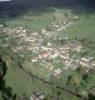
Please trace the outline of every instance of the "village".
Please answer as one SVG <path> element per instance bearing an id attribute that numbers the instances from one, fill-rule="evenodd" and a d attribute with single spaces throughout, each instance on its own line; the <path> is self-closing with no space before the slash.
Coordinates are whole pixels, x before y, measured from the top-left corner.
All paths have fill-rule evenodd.
<path id="1" fill-rule="evenodd" d="M 78 16 L 74 16 L 74 18 L 70 19 L 70 20 L 62 18 L 63 19 L 55 17 L 57 16 L 52 16 L 54 17 L 54 19 L 46 28 L 42 28 L 40 31 L 36 30 L 38 31 L 31 30 L 26 27 L 20 26 L 21 25 L 14 27 L 5 27 L 5 26 L 1 24 L 0 27 L 0 37 L 2 37 L 2 39 L 0 41 L 0 47 L 3 48 L 4 52 L 8 51 L 9 51 L 9 56 L 11 55 L 12 58 L 11 59 L 15 61 L 18 60 L 27 74 L 32 75 L 29 73 L 31 73 L 38 78 L 36 79 L 39 80 L 41 79 L 48 83 L 53 75 L 56 79 L 59 79 L 65 75 L 64 73 L 70 71 L 75 71 L 76 69 L 80 69 L 85 70 L 86 73 L 88 73 L 95 68 L 95 59 L 94 55 L 88 55 L 89 52 L 86 50 L 90 49 L 81 41 L 77 39 L 71 39 L 67 36 L 64 37 L 60 36 L 58 32 L 63 32 L 70 27 L 80 19 L 80 17 Z M 32 95 L 28 97 L 31 98 L 28 100 L 44 100 L 46 96 L 46 94 L 39 88 L 39 84 L 38 82 L 37 90 L 33 88 Z M 8 52 L 6 53 L 8 56 Z M 54 82 L 53 86 L 55 84 Z"/>
<path id="2" fill-rule="evenodd" d="M 8 38 L 6 38 L 7 44 L 3 45 L 3 47 L 8 47 L 9 45 L 14 53 L 18 53 L 19 56 L 23 58 L 25 57 L 24 53 L 21 52 L 27 51 L 31 52 L 31 57 L 30 62 L 35 66 L 36 64 L 45 67 L 47 70 L 52 71 L 53 75 L 57 77 L 59 75 L 64 71 L 69 70 L 73 70 L 79 67 L 82 67 L 86 69 L 86 71 L 88 71 L 94 67 L 95 67 L 95 64 L 94 57 L 89 57 L 85 56 L 81 57 L 81 52 L 85 51 L 84 50 L 84 47 L 80 42 L 76 40 L 74 41 L 70 41 L 68 37 L 64 37 L 64 38 L 58 36 L 58 34 L 56 32 L 44 29 L 43 29 L 39 32 L 32 32 L 20 26 L 12 29 L 8 28 L 3 28 L 3 30 L 4 34 L 8 34 L 9 37 L 13 37 L 12 38 L 15 42 L 16 45 L 11 45 L 11 47 L 9 42 L 8 44 Z M 61 31 L 60 28 L 57 24 L 52 23 L 54 28 L 56 28 L 58 32 L 60 30 L 61 32 L 62 28 L 61 26 Z M 65 28 L 71 23 L 70 21 L 67 25 L 65 22 L 64 21 Z M 18 41 L 15 41 L 15 39 L 18 39 Z M 74 17 L 77 19 L 78 19 L 78 17 Z M 2 24 L 1 27 L 3 27 Z M 22 45 L 23 44 L 25 45 Z"/>
<path id="3" fill-rule="evenodd" d="M 0 100 L 95 100 L 95 6 L 94 1 L 86 0 L 29 0 L 0 0 Z"/>

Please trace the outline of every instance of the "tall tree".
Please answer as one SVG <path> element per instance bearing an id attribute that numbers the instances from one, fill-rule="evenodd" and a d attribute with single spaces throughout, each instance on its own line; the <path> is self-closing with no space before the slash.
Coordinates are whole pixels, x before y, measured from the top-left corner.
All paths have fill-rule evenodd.
<path id="1" fill-rule="evenodd" d="M 6 84 L 5 78 L 4 78 L 6 74 L 7 70 L 7 65 L 6 64 L 1 57 L 0 55 L 0 100 L 16 100 L 16 94 L 13 94 L 12 89 L 11 87 L 7 87 Z"/>

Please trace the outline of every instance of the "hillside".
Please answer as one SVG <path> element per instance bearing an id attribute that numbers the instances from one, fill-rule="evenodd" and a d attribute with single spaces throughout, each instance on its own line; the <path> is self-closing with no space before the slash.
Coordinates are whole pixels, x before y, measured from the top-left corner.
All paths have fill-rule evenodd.
<path id="1" fill-rule="evenodd" d="M 48 0 L 40 0 L 38 5 L 34 4 L 37 2 L 29 0 L 30 4 L 29 6 L 25 4 L 26 1 L 15 1 L 15 0 L 10 3 L 6 2 L 4 3 L 0 3 L 0 11 L 1 9 L 0 18 L 0 55 L 6 64 L 7 68 L 7 72 L 5 77 L 6 85 L 12 88 L 11 92 L 16 94 L 16 97 L 10 100 L 94 100 L 95 98 L 95 27 L 94 29 L 95 23 L 95 12 L 93 7 L 91 2 L 89 6 L 80 0 L 75 2 L 60 0 L 59 4 L 57 0 L 51 2 Z M 0 96 L 2 96 L 3 100 L 8 100 L 6 96 L 2 94 L 0 89 Z M 32 2 L 34 3 L 32 4 L 37 6 L 33 7 L 31 3 Z M 4 9 L 3 5 L 7 5 Z M 0 65 L 0 69 L 4 66 Z M 0 76 L 1 74 L 3 72 L 0 72 Z M 15 6 L 12 4 L 16 4 Z"/>

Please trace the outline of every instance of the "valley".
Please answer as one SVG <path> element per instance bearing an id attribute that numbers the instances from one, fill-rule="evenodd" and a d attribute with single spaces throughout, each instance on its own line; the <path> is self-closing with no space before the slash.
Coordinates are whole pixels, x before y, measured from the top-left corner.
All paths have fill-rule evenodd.
<path id="1" fill-rule="evenodd" d="M 7 83 L 7 85 L 12 87 L 14 93 L 16 93 L 19 97 L 24 94 L 25 94 L 30 98 L 24 100 L 83 100 L 88 100 L 89 94 L 91 94 L 95 95 L 95 86 L 94 88 L 95 80 L 95 27 L 95 11 L 91 12 L 86 9 L 81 7 L 80 9 L 84 10 L 85 14 L 74 13 L 69 9 L 56 8 L 52 7 L 51 6 L 50 11 L 43 12 L 37 11 L 35 13 L 31 10 L 21 15 L 14 17 L 16 18 L 11 18 L 1 17 L 0 20 L 0 54 L 6 63 L 8 68 L 6 69 L 8 70 L 5 78 Z M 5 23 L 3 23 L 3 20 L 5 20 Z M 22 100 L 24 99 L 20 99 L 18 100 Z M 93 100 L 95 99 L 90 99 Z"/>

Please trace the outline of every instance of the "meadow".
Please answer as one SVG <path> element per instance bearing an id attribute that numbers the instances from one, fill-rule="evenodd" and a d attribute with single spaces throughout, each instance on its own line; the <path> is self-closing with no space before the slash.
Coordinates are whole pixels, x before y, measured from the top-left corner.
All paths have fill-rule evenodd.
<path id="1" fill-rule="evenodd" d="M 62 32 L 59 33 L 64 36 L 68 36 L 70 38 L 74 38 L 72 39 L 76 38 L 80 39 L 83 38 L 87 38 L 89 40 L 95 40 L 95 14 L 91 14 L 91 16 L 90 14 L 88 19 L 86 15 L 81 15 L 81 17 L 79 21 L 75 23 L 73 24 L 75 25 L 73 25 L 66 30 Z"/>
<path id="2" fill-rule="evenodd" d="M 44 29 L 48 27 L 48 24 L 49 26 L 54 19 L 53 18 L 55 15 L 57 19 L 64 18 L 64 16 L 68 18 L 69 19 L 75 18 L 73 17 L 75 16 L 79 16 L 80 18 L 79 20 L 72 25 L 66 29 L 60 32 L 57 33 L 59 34 L 64 37 L 64 36 L 68 36 L 70 38 L 86 38 L 90 40 L 95 40 L 95 14 L 94 10 L 93 12 L 87 11 L 89 10 L 84 10 L 83 8 L 81 9 L 77 9 L 80 10 L 80 11 L 77 11 L 80 13 L 75 13 L 70 9 L 55 8 L 49 8 L 54 10 L 52 11 L 40 12 L 39 10 L 35 13 L 32 11 L 31 10 L 26 13 L 22 15 L 20 15 L 15 18 L 7 19 L 6 22 L 6 26 L 11 27 L 16 27 L 20 26 L 30 29 L 28 30 L 39 31 L 42 29 Z M 81 10 L 83 10 L 83 12 L 81 12 Z M 24 18 L 25 17 L 27 18 Z"/>

